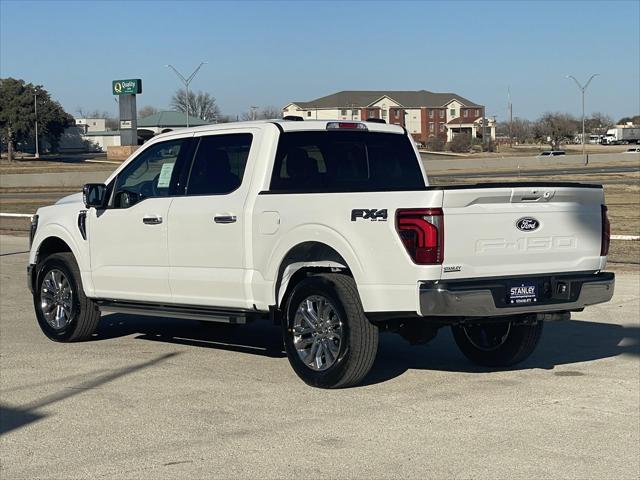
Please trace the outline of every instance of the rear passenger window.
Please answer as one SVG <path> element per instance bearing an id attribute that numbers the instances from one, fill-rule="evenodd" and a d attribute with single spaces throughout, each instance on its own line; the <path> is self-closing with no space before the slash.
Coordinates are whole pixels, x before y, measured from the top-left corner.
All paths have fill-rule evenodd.
<path id="1" fill-rule="evenodd" d="M 239 134 L 216 135 L 201 137 L 196 151 L 187 186 L 187 195 L 213 195 L 230 193 L 240 187 L 243 177 L 252 141 L 252 135 L 247 133 Z"/>
<path id="2" fill-rule="evenodd" d="M 390 190 L 418 190 L 425 187 L 424 179 L 419 165 L 419 161 L 408 138 L 402 134 L 371 132 L 314 132 L 289 132 L 281 135 L 270 185 L 271 191 L 295 191 L 299 192 L 314 191 L 340 192 Z"/>

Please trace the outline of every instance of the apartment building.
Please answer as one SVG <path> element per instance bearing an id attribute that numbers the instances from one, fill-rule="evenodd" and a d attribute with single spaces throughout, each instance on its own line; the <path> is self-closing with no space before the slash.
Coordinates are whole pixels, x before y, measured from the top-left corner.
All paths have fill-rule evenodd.
<path id="1" fill-rule="evenodd" d="M 290 115 L 300 116 L 307 119 L 366 120 L 370 118 L 382 118 L 388 123 L 404 126 L 417 142 L 425 143 L 429 137 L 438 135 L 445 136 L 449 142 L 456 134 L 463 133 L 476 138 L 482 138 L 482 126 L 484 115 L 484 106 L 473 102 L 455 93 L 437 93 L 424 90 L 417 91 L 343 91 L 309 101 L 288 103 L 282 110 L 283 116 Z M 485 118 L 485 134 L 495 140 L 495 121 Z"/>

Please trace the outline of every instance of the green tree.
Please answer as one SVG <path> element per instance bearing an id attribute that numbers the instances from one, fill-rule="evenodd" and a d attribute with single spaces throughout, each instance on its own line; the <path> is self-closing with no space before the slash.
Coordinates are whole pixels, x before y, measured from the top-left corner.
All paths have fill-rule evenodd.
<path id="1" fill-rule="evenodd" d="M 640 125 L 640 115 L 636 115 L 632 117 L 624 117 L 620 119 L 617 123 L 619 125 L 624 125 L 630 122 L 634 124 L 635 125 Z"/>
<path id="2" fill-rule="evenodd" d="M 74 123 L 73 117 L 64 111 L 59 103 L 51 99 L 50 94 L 40 85 L 27 84 L 24 80 L 9 78 L 0 79 L 0 133 L 2 140 L 7 146 L 9 161 L 13 161 L 13 153 L 16 143 L 27 142 L 35 137 L 35 115 L 34 102 L 37 101 L 39 138 L 48 140 L 52 147 L 52 151 L 56 150 L 60 137 L 66 128 Z"/>

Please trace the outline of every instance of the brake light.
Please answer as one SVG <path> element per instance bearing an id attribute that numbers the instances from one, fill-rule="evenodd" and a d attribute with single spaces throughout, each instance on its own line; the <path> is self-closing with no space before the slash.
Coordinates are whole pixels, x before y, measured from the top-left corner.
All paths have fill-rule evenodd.
<path id="1" fill-rule="evenodd" d="M 396 213 L 396 228 L 401 240 L 414 263 L 421 265 L 442 264 L 444 255 L 444 216 L 441 208 L 433 209 L 399 209 Z"/>
<path id="2" fill-rule="evenodd" d="M 610 241 L 610 223 L 608 215 L 608 209 L 605 205 L 601 205 L 601 220 L 602 224 L 601 235 L 601 249 L 600 256 L 607 256 L 609 251 Z"/>
<path id="3" fill-rule="evenodd" d="M 361 130 L 369 130 L 365 124 L 357 122 L 329 122 L 326 126 L 326 130 L 342 129 Z"/>

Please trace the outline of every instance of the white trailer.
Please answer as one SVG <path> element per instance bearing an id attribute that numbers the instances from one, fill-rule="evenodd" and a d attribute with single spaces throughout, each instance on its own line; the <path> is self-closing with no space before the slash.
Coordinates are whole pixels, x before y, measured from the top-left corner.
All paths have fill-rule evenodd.
<path id="1" fill-rule="evenodd" d="M 608 130 L 602 142 L 604 144 L 619 144 L 640 143 L 640 127 L 630 126 L 618 126 Z"/>

